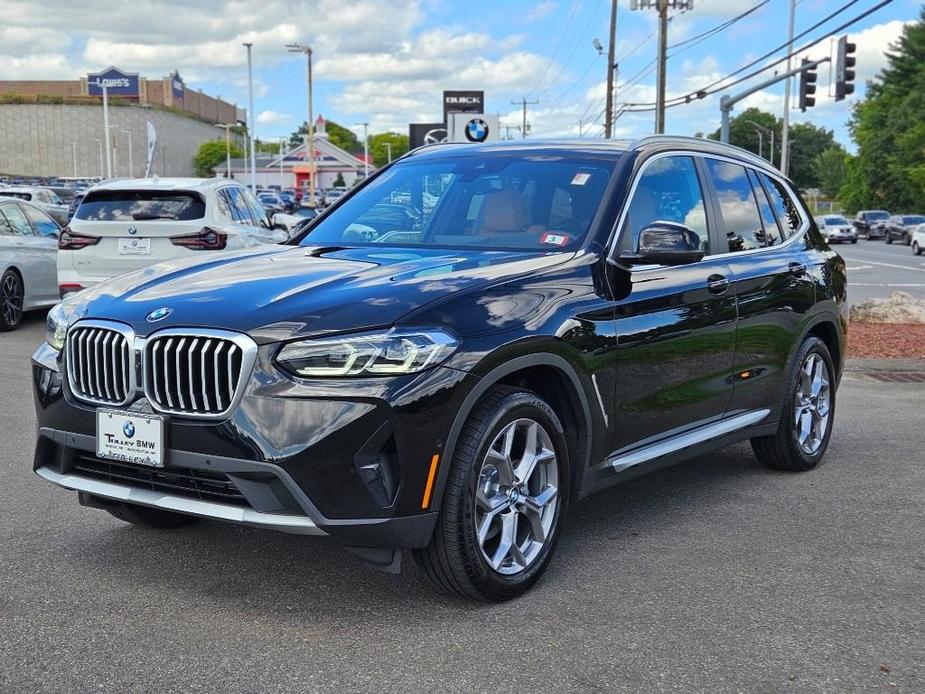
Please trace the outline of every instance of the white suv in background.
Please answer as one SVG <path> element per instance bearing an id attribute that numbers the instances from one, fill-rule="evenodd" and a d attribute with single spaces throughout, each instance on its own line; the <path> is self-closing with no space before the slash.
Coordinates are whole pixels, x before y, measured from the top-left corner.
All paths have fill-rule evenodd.
<path id="1" fill-rule="evenodd" d="M 204 179 L 165 179 L 152 178 L 115 180 L 99 184 L 88 191 L 67 227 L 60 234 L 58 248 L 58 282 L 61 295 L 91 286 L 111 277 L 167 260 L 233 250 L 264 244 L 282 243 L 288 239 L 288 233 L 274 227 L 264 208 L 242 184 L 224 178 Z"/>

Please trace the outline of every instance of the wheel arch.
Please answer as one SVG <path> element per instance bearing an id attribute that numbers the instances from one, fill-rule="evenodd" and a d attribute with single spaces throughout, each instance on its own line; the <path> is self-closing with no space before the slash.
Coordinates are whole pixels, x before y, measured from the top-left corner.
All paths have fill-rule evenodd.
<path id="1" fill-rule="evenodd" d="M 568 444 L 572 495 L 579 490 L 584 473 L 588 470 L 592 447 L 593 422 L 590 405 L 580 379 L 573 365 L 561 355 L 542 352 L 512 358 L 481 375 L 475 385 L 466 396 L 454 419 L 443 450 L 430 511 L 440 511 L 450 466 L 462 429 L 469 416 L 490 388 L 499 385 L 512 385 L 534 392 L 548 402 L 562 422 Z"/>

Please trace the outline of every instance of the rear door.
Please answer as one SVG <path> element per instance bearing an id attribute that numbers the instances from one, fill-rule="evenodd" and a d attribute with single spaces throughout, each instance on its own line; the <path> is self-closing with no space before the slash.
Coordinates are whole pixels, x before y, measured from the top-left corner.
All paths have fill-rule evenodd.
<path id="1" fill-rule="evenodd" d="M 31 223 L 33 235 L 25 238 L 25 243 L 38 260 L 40 268 L 35 289 L 38 301 L 55 303 L 59 298 L 57 275 L 57 238 L 61 228 L 58 223 L 42 210 L 30 205 L 23 204 L 19 206 Z"/>
<path id="2" fill-rule="evenodd" d="M 720 212 L 720 219 L 727 241 L 727 260 L 734 276 L 738 315 L 735 355 L 732 377 L 734 388 L 729 414 L 776 407 L 786 380 L 792 349 L 802 330 L 804 320 L 815 304 L 813 273 L 816 256 L 810 249 L 804 235 L 810 224 L 793 199 L 784 182 L 763 172 L 756 172 L 739 163 L 715 158 L 706 158 L 709 185 L 714 191 Z"/>
<path id="3" fill-rule="evenodd" d="M 732 395 L 731 375 L 735 342 L 736 313 L 732 271 L 719 246 L 712 207 L 708 201 L 698 160 L 690 155 L 672 154 L 665 156 L 657 155 L 644 164 L 634 188 L 619 237 L 619 250 L 636 250 L 641 229 L 655 221 L 679 222 L 696 231 L 707 254 L 703 261 L 682 266 L 635 266 L 614 275 L 623 281 L 615 308 L 615 326 L 618 347 L 615 367 L 614 456 L 722 419 Z"/>
<path id="4" fill-rule="evenodd" d="M 0 243 L 6 247 L 23 276 L 26 308 L 57 299 L 56 258 L 55 254 L 56 242 L 53 238 L 49 241 L 37 237 L 23 209 L 15 201 L 0 205 L 5 233 Z"/>

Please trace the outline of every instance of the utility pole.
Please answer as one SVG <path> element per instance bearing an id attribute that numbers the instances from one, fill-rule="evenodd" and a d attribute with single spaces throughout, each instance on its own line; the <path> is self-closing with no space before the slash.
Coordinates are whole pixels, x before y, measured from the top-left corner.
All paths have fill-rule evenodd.
<path id="1" fill-rule="evenodd" d="M 368 178 L 369 174 L 369 153 L 368 122 L 363 122 L 356 125 L 362 125 L 364 129 L 364 179 Z"/>
<path id="2" fill-rule="evenodd" d="M 77 158 L 77 141 L 71 141 L 72 148 L 73 168 L 73 174 L 76 179 L 78 175 Z"/>
<path id="3" fill-rule="evenodd" d="M 535 105 L 539 103 L 539 101 L 528 101 L 524 96 L 519 100 L 510 101 L 512 105 L 522 105 L 522 124 L 521 129 L 522 135 L 522 139 L 526 138 L 528 130 L 527 119 L 527 105 Z"/>
<path id="4" fill-rule="evenodd" d="M 782 137 L 780 161 L 780 170 L 783 175 L 787 176 L 789 165 L 789 125 L 791 90 L 791 79 L 788 78 L 785 83 L 785 90 L 783 112 Z M 796 0 L 790 0 L 787 50 L 788 54 L 787 63 L 787 73 L 791 73 L 791 55 L 793 46 L 793 42 L 795 18 Z"/>
<path id="5" fill-rule="evenodd" d="M 280 184 L 280 188 L 282 192 L 284 185 L 284 147 L 286 139 L 284 136 L 280 136 L 279 157 L 279 164 Z"/>
<path id="6" fill-rule="evenodd" d="M 611 139 L 613 132 L 613 111 L 615 94 L 614 93 L 615 84 L 616 62 L 615 54 L 618 0 L 612 0 L 609 33 L 608 53 L 607 60 L 607 87 L 604 129 L 605 127 L 605 139 Z M 578 128 L 581 129 L 581 123 Z"/>
<path id="7" fill-rule="evenodd" d="M 252 43 L 247 42 L 242 44 L 246 47 L 247 54 L 248 74 L 248 100 L 249 98 L 248 128 L 251 170 L 250 171 L 251 189 L 253 194 L 256 194 L 256 166 L 255 133 L 256 123 L 253 99 L 252 50 Z M 254 120 L 253 124 L 249 123 L 252 118 Z"/>
<path id="8" fill-rule="evenodd" d="M 312 47 L 301 44 L 287 44 L 286 48 L 291 52 L 305 53 L 307 63 L 307 123 L 306 152 L 309 170 L 309 206 L 314 207 L 316 203 L 316 179 L 314 145 L 313 90 L 312 58 L 313 52 Z"/>
<path id="9" fill-rule="evenodd" d="M 390 163 L 392 162 L 392 143 L 387 141 L 383 143 L 387 150 L 387 162 Z"/>
<path id="10" fill-rule="evenodd" d="M 631 0 L 631 10 L 648 9 L 656 9 L 658 13 L 658 49 L 657 62 L 658 66 L 655 131 L 658 135 L 664 133 L 665 125 L 667 70 L 667 57 L 668 9 L 683 11 L 693 10 L 693 0 Z"/>

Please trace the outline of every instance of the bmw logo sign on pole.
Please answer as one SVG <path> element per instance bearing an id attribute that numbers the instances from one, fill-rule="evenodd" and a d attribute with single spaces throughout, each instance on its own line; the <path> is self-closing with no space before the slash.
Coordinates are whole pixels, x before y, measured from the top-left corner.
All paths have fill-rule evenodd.
<path id="1" fill-rule="evenodd" d="M 126 420 L 123 425 L 123 432 L 127 438 L 132 438 L 135 433 L 135 426 L 131 420 Z"/>
<path id="2" fill-rule="evenodd" d="M 165 318 L 172 313 L 172 309 L 168 307 L 162 307 L 157 309 L 153 310 L 147 314 L 146 319 L 147 322 L 155 322 L 161 320 Z"/>
<path id="3" fill-rule="evenodd" d="M 483 142 L 489 137 L 489 128 L 487 123 L 481 118 L 473 118 L 466 124 L 465 131 L 465 137 L 471 142 Z"/>

